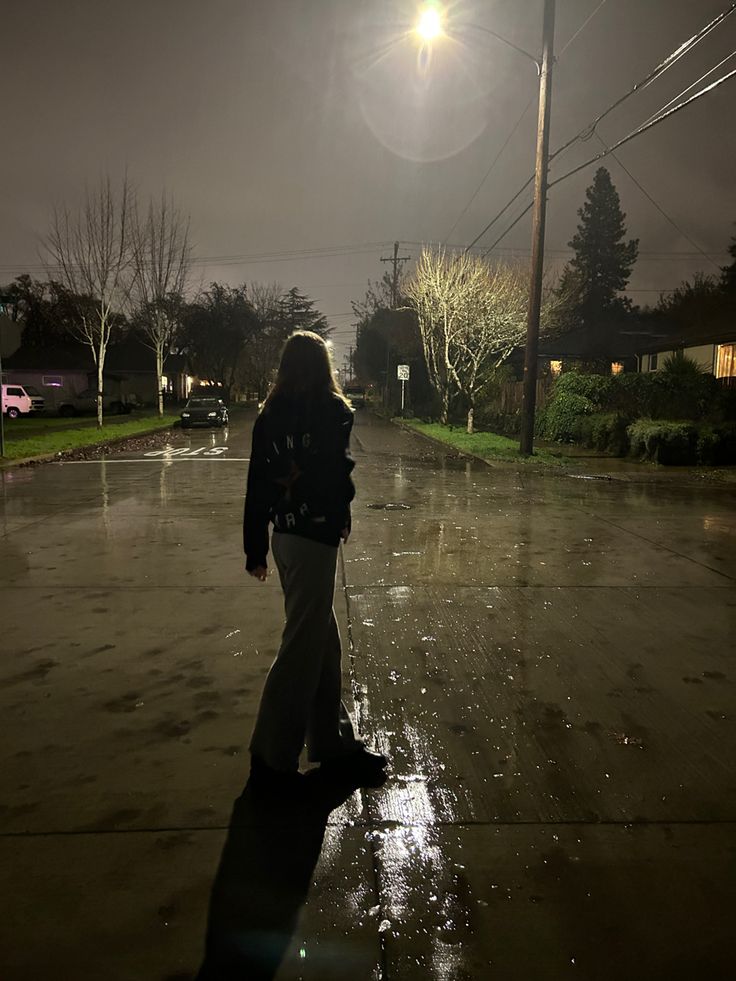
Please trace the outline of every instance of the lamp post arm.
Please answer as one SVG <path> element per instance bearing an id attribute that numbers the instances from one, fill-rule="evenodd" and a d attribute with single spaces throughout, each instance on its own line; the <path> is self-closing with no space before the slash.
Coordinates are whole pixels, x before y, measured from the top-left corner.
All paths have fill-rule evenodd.
<path id="1" fill-rule="evenodd" d="M 477 24 L 470 24 L 474 29 L 491 36 L 517 52 L 533 62 L 537 70 L 538 74 L 541 74 L 542 68 L 542 62 L 540 58 L 532 54 L 491 29 Z"/>

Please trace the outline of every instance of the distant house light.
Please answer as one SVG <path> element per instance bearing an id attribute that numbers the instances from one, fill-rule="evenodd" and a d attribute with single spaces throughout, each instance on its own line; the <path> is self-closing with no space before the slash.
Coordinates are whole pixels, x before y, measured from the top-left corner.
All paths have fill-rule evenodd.
<path id="1" fill-rule="evenodd" d="M 169 380 L 167 375 L 163 374 L 161 376 L 161 388 L 168 391 L 169 385 Z"/>
<path id="2" fill-rule="evenodd" d="M 611 371 L 612 375 L 618 375 L 624 372 L 624 367 L 623 363 L 619 362 L 613 362 L 611 365 Z"/>
<path id="3" fill-rule="evenodd" d="M 186 379 L 186 396 L 188 397 L 191 391 L 194 381 L 194 377 L 187 374 Z"/>
<path id="4" fill-rule="evenodd" d="M 48 376 L 44 375 L 42 378 L 42 385 L 46 387 L 63 387 L 63 378 L 60 376 Z"/>
<path id="5" fill-rule="evenodd" d="M 731 378 L 736 377 L 736 344 L 720 344 L 717 348 L 716 378 Z"/>
<path id="6" fill-rule="evenodd" d="M 553 377 L 558 377 L 562 372 L 562 360 L 550 360 L 550 371 Z"/>

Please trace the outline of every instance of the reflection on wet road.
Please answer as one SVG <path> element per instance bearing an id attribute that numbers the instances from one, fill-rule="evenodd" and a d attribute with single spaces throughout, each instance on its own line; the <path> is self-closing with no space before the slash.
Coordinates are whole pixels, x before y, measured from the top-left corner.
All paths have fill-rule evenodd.
<path id="1" fill-rule="evenodd" d="M 526 474 L 465 460 L 361 412 L 355 430 L 356 482 L 353 536 L 342 554 L 337 602 L 360 726 L 393 760 L 385 787 L 354 795 L 316 826 L 321 849 L 301 918 L 277 942 L 287 948 L 277 979 L 501 979 L 724 979 L 731 976 L 730 931 L 735 902 L 736 746 L 733 652 L 736 622 L 736 512 L 733 492 Z M 264 818 L 234 804 L 247 771 L 246 743 L 263 678 L 280 637 L 281 595 L 273 578 L 264 586 L 244 578 L 238 541 L 251 420 L 233 417 L 229 432 L 179 432 L 165 449 L 4 473 L 1 560 L 3 649 L 0 730 L 0 857 L 16 904 L 0 926 L 0 949 L 11 951 L 12 979 L 50 977 L 59 965 L 73 978 L 192 978 L 201 953 L 208 897 L 232 812 L 250 834 L 230 834 L 228 855 L 253 855 L 259 841 L 301 841 L 290 829 L 298 815 Z M 39 945 L 37 909 L 54 909 Z"/>

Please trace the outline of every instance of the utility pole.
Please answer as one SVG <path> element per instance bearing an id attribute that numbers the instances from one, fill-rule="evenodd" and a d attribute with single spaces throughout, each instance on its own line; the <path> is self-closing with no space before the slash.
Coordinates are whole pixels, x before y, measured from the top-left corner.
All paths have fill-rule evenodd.
<path id="1" fill-rule="evenodd" d="M 536 397 L 538 344 L 543 278 L 544 249 L 549 152 L 549 136 L 552 82 L 555 10 L 555 0 L 545 0 L 544 7 L 542 60 L 539 69 L 539 102 L 534 194 L 531 273 L 523 384 L 523 396 L 521 420 L 520 453 L 527 456 L 532 454 L 533 448 Z"/>
<path id="2" fill-rule="evenodd" d="M 394 241 L 393 254 L 391 257 L 381 257 L 380 262 L 391 262 L 393 266 L 391 281 L 391 293 L 392 309 L 396 309 L 398 303 L 399 287 L 399 264 L 405 261 L 409 261 L 412 256 L 407 256 L 399 257 L 399 252 L 400 242 Z M 384 401 L 386 406 L 388 406 L 390 378 L 389 380 L 390 362 L 390 345 L 388 337 L 386 339 L 386 357 L 385 380 Z"/>
<path id="3" fill-rule="evenodd" d="M 399 285 L 399 263 L 410 260 L 411 256 L 407 256 L 399 257 L 398 253 L 399 251 L 400 243 L 396 241 L 393 248 L 393 255 L 390 257 L 381 257 L 380 262 L 391 262 L 393 265 L 391 290 L 392 308 L 395 309 L 398 303 Z"/>

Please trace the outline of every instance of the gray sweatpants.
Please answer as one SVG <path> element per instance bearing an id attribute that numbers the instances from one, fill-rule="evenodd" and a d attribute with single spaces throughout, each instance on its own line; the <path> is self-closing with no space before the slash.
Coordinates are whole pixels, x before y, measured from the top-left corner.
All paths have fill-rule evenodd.
<path id="1" fill-rule="evenodd" d="M 280 647 L 266 680 L 250 746 L 251 752 L 273 768 L 284 771 L 296 771 L 301 751 L 306 741 L 309 759 L 314 762 L 337 758 L 358 748 L 361 744 L 356 738 L 352 722 L 341 697 L 341 642 L 333 607 L 337 555 L 338 549 L 296 535 L 275 532 L 272 537 L 272 553 L 277 566 L 284 594 L 286 621 Z"/>

